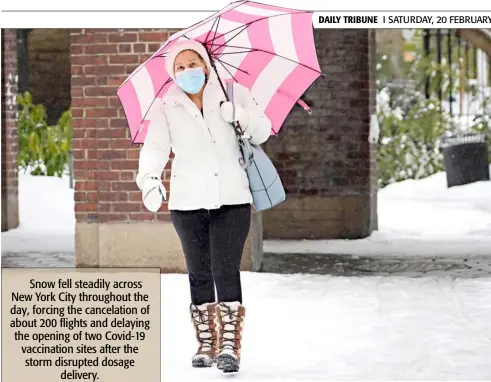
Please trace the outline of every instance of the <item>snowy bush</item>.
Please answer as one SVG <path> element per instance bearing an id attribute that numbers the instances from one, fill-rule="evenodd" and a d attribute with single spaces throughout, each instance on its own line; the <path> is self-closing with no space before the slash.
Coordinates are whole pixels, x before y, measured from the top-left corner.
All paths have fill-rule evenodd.
<path id="1" fill-rule="evenodd" d="M 440 103 L 431 99 L 427 100 L 415 94 L 411 97 L 399 100 L 407 105 L 391 107 L 387 104 L 380 107 L 378 113 L 380 128 L 380 136 L 377 156 L 378 168 L 378 182 L 381 187 L 394 182 L 409 179 L 418 179 L 423 178 L 443 170 L 443 158 L 441 150 L 441 138 L 450 134 L 450 126 L 449 118 L 443 113 Z M 379 96 L 390 97 L 389 89 L 384 89 Z"/>
<path id="2" fill-rule="evenodd" d="M 449 93 L 458 94 L 458 81 L 454 80 L 450 89 L 450 72 L 453 79 L 460 78 L 456 66 L 450 67 L 444 60 L 439 64 L 420 55 L 408 66 L 404 80 L 393 80 L 387 70 L 387 56 L 381 54 L 377 68 L 379 72 L 377 102 L 377 112 L 380 129 L 380 133 L 377 157 L 379 187 L 383 187 L 391 183 L 408 179 L 421 179 L 444 170 L 442 142 L 445 137 L 466 132 L 490 133 L 490 114 L 491 96 L 480 89 L 467 88 L 466 92 L 472 99 L 466 100 L 476 106 L 470 117 L 462 118 L 451 114 L 443 100 L 448 99 Z M 426 78 L 429 78 L 429 92 L 433 95 L 428 98 L 423 93 Z M 438 89 L 441 90 L 442 101 L 438 96 Z"/>
<path id="3" fill-rule="evenodd" d="M 19 147 L 18 163 L 21 168 L 33 175 L 61 176 L 68 170 L 69 160 L 69 152 L 71 148 L 72 137 L 71 116 L 71 111 L 70 109 L 63 113 L 56 125 L 52 126 L 48 125 L 46 111 L 45 107 L 41 105 L 34 105 L 30 94 L 27 92 L 22 95 L 18 95 L 17 102 L 20 108 L 18 123 Z"/>

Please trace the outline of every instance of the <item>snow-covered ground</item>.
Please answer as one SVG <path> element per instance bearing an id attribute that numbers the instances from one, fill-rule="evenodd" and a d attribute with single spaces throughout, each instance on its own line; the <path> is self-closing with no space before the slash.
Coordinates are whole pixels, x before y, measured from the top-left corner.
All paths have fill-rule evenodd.
<path id="1" fill-rule="evenodd" d="M 312 275 L 280 275 L 243 272 L 242 276 L 244 297 L 247 314 L 244 331 L 242 371 L 232 379 L 245 382 L 353 380 L 491 380 L 491 278 L 412 277 L 339 277 Z M 380 232 L 365 240 L 352 242 L 297 242 L 300 250 L 310 246 L 317 251 L 346 253 L 350 248 L 355 253 L 381 253 L 397 244 L 405 242 L 407 253 L 420 253 L 426 244 L 435 249 L 447 244 L 448 251 L 460 243 L 469 251 L 484 251 L 484 244 L 491 248 L 491 181 L 446 190 L 444 174 L 439 174 L 425 180 L 405 182 L 388 187 L 379 194 Z M 20 199 L 21 227 L 2 234 L 2 252 L 45 251 L 54 252 L 72 250 L 74 237 L 73 190 L 68 188 L 68 179 L 42 178 L 20 175 Z M 170 382 L 205 381 L 223 380 L 224 376 L 215 369 L 196 370 L 190 367 L 190 358 L 197 349 L 188 311 L 189 289 L 186 275 L 166 274 L 162 276 L 162 380 Z"/>
<path id="2" fill-rule="evenodd" d="M 19 209 L 20 223 L 19 228 L 2 233 L 1 238 L 2 252 L 74 252 L 75 226 L 74 203 L 74 190 L 69 187 L 69 180 L 68 176 L 61 178 L 56 177 L 32 176 L 19 171 Z"/>
<path id="3" fill-rule="evenodd" d="M 410 180 L 390 185 L 379 192 L 378 199 L 378 210 L 379 230 L 366 239 L 360 240 L 300 241 L 265 241 L 264 248 L 266 252 L 281 253 L 317 253 L 367 255 L 391 255 L 450 256 L 491 255 L 491 182 L 483 182 L 447 189 L 445 173 L 439 173 L 422 180 Z M 69 188 L 69 178 L 43 177 L 36 177 L 20 173 L 19 177 L 20 219 L 20 228 L 2 233 L 2 252 L 73 252 L 75 228 L 73 190 Z"/>
<path id="4" fill-rule="evenodd" d="M 307 382 L 337 380 L 462 380 L 491 380 L 491 279 L 481 278 L 476 279 L 377 277 L 359 277 L 353 278 L 322 276 L 262 274 L 243 272 L 244 305 L 247 309 L 245 322 L 241 372 L 232 379 L 243 382 L 297 381 Z M 186 275 L 162 275 L 162 380 L 168 382 L 220 381 L 227 380 L 217 369 L 195 370 L 190 367 L 190 359 L 197 348 L 188 311 L 189 299 Z"/>
<path id="5" fill-rule="evenodd" d="M 491 181 L 481 182 L 450 188 L 446 188 L 446 174 L 442 172 L 420 180 L 409 180 L 393 184 L 379 191 L 378 198 L 378 215 L 379 231 L 373 233 L 369 238 L 360 240 L 300 241 L 265 241 L 264 251 L 275 253 L 313 253 L 394 256 L 454 256 L 491 255 Z"/>

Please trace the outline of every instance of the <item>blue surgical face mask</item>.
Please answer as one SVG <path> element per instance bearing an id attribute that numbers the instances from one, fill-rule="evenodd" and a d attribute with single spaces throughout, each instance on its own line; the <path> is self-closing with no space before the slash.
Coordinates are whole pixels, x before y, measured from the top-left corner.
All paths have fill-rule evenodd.
<path id="1" fill-rule="evenodd" d="M 205 75 L 202 67 L 197 68 L 192 68 L 176 73 L 175 83 L 185 92 L 190 94 L 194 94 L 198 93 L 201 89 L 205 82 Z"/>

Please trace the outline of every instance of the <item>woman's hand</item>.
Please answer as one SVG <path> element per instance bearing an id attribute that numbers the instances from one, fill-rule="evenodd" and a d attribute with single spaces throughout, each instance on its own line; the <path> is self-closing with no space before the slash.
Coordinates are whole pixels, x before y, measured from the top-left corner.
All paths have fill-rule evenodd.
<path id="1" fill-rule="evenodd" d="M 238 122 L 244 131 L 246 131 L 249 123 L 249 117 L 247 112 L 239 105 L 232 102 L 223 102 L 220 107 L 221 111 L 221 115 L 224 120 L 229 123 Z M 235 107 L 235 112 L 234 110 Z"/>
<path id="2" fill-rule="evenodd" d="M 157 212 L 160 208 L 162 204 L 163 200 L 166 200 L 166 190 L 159 177 L 153 175 L 147 178 L 144 182 L 142 188 L 142 199 L 145 207 L 151 212 Z"/>

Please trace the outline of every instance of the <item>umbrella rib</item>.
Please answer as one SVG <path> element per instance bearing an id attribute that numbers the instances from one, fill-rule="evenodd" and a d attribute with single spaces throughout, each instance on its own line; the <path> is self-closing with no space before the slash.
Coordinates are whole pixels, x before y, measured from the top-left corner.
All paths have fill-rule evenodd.
<path id="1" fill-rule="evenodd" d="M 244 51 L 234 52 L 230 52 L 220 53 L 220 55 L 231 54 L 242 53 L 246 53 L 251 51 L 255 48 L 251 48 L 243 46 L 238 46 L 223 44 L 217 45 L 219 44 L 210 44 L 209 47 L 217 46 L 226 48 L 232 48 L 241 49 Z M 216 49 L 212 51 L 210 49 L 209 53 L 215 57 L 218 55 L 214 53 L 217 51 Z"/>
<path id="2" fill-rule="evenodd" d="M 224 64 L 228 64 L 221 61 L 222 60 L 217 60 L 228 73 L 234 80 L 234 81 L 238 83 L 237 79 L 235 77 L 230 71 Z"/>
<path id="3" fill-rule="evenodd" d="M 274 53 L 265 50 L 259 49 L 253 49 L 256 51 L 262 52 L 268 54 L 274 55 L 275 56 L 289 61 L 297 64 L 301 66 L 311 70 L 317 73 L 322 74 L 324 74 L 322 72 L 309 66 L 294 60 L 284 56 Z"/>
<path id="4" fill-rule="evenodd" d="M 219 13 L 223 11 L 223 9 L 221 10 L 216 12 L 212 15 L 207 18 L 207 19 L 199 21 L 187 28 L 184 29 L 187 29 L 189 33 L 190 32 L 197 28 L 199 24 L 205 25 L 206 24 L 205 20 L 207 20 L 212 21 L 210 20 L 214 17 L 216 18 L 221 16 L 215 16 Z M 231 2 L 229 6 L 235 3 L 237 3 L 238 4 L 229 9 L 225 12 L 224 13 L 231 11 L 248 2 L 247 0 L 237 0 L 239 1 Z"/>
<path id="5" fill-rule="evenodd" d="M 245 30 L 251 25 L 260 21 L 261 21 L 275 17 L 290 15 L 294 14 L 313 13 L 310 11 L 299 11 L 297 12 L 287 12 L 275 15 L 270 16 L 266 16 L 252 21 L 241 26 L 233 29 L 221 35 L 222 36 L 215 37 L 215 39 L 218 38 L 222 37 L 238 29 L 242 28 L 244 29 L 240 31 L 232 37 L 226 41 L 225 42 L 224 44 L 226 44 L 236 37 Z M 221 47 L 219 46 L 215 51 L 219 49 Z"/>
<path id="6" fill-rule="evenodd" d="M 242 51 L 229 52 L 221 53 L 220 56 L 236 54 L 240 54 L 249 53 L 253 51 L 254 50 L 251 49 Z"/>
<path id="7" fill-rule="evenodd" d="M 220 62 L 225 68 L 224 64 L 225 64 L 245 74 L 249 75 L 251 74 L 247 71 L 239 68 L 231 64 L 221 60 L 217 58 L 215 58 L 215 61 Z M 229 74 L 231 75 L 230 71 Z"/>
<path id="8" fill-rule="evenodd" d="M 211 41 L 215 41 L 214 40 L 241 28 L 247 29 L 247 27 L 253 23 L 269 18 L 290 14 L 307 13 L 313 13 L 310 11 L 297 11 L 299 12 L 285 13 L 277 15 L 269 16 L 252 21 L 254 22 L 249 23 L 244 26 L 240 26 L 229 31 L 219 36 L 215 36 Z M 230 4 L 237 3 L 237 5 L 227 11 L 231 11 L 239 7 L 241 5 L 251 1 L 244 1 L 239 0 Z M 155 58 L 165 57 L 163 52 L 163 54 L 158 54 L 151 57 L 141 65 L 143 67 L 151 60 Z M 195 29 L 200 24 L 205 20 L 195 23 L 186 29 L 194 28 L 188 31 L 189 32 Z M 140 68 L 129 75 L 128 80 L 138 73 L 141 68 Z M 163 49 L 170 41 L 166 41 L 159 49 Z M 183 35 L 181 36 L 190 39 L 188 36 Z M 117 88 L 118 91 L 121 86 L 125 84 L 124 83 Z M 213 15 L 208 18 L 212 19 Z M 218 18 L 222 16 L 214 16 Z M 257 4 L 262 4 L 261 2 Z M 220 12 L 216 12 L 216 14 Z M 238 32 L 241 33 L 242 31 Z"/>
<path id="9" fill-rule="evenodd" d="M 142 120 L 140 123 L 140 128 L 138 129 L 134 139 L 133 140 L 133 144 L 141 130 L 142 126 L 141 125 L 145 120 L 148 113 L 153 105 L 153 104 L 157 98 L 157 96 L 167 84 L 171 82 L 172 79 L 170 78 L 166 80 L 166 81 L 161 87 L 152 101 L 144 115 Z"/>
<path id="10" fill-rule="evenodd" d="M 242 25 L 224 33 L 219 36 L 214 35 L 216 36 L 209 41 L 212 42 L 221 37 L 238 30 L 241 29 L 241 30 L 224 43 L 219 45 L 215 44 L 210 44 L 207 41 L 207 44 L 214 46 L 218 47 L 209 53 L 213 54 L 217 51 L 222 47 L 227 47 L 226 44 L 236 37 L 245 30 L 251 25 L 257 22 L 267 19 L 275 17 L 289 15 L 293 14 L 312 13 L 311 11 L 294 11 L 294 12 L 262 17 L 246 24 Z M 129 76 L 130 79 L 135 75 L 144 67 L 146 63 L 155 58 L 165 58 L 165 53 L 161 53 L 163 54 L 158 54 L 151 57 L 144 63 L 140 66 L 142 67 L 138 69 Z M 230 9 L 230 11 L 236 8 L 242 4 L 249 2 L 247 1 L 237 1 L 238 5 L 235 7 Z M 184 34 L 180 36 L 189 40 L 193 39 Z M 194 23 L 191 27 L 196 26 L 202 22 Z M 318 73 L 320 71 L 310 68 Z M 276 54 L 269 52 L 265 51 L 265 53 Z M 222 16 L 218 16 L 215 18 L 219 18 Z M 163 46 L 167 45 L 167 41 Z M 243 47 L 235 47 L 238 48 L 245 48 Z"/>
<path id="11" fill-rule="evenodd" d="M 311 70 L 323 75 L 324 74 L 320 71 L 309 66 L 289 58 L 266 50 L 255 48 L 249 48 L 251 53 L 255 51 L 264 53 L 276 56 L 277 57 L 284 59 L 297 64 Z M 225 47 L 231 48 L 244 49 L 248 49 L 248 48 L 237 46 L 232 46 L 228 45 Z M 246 53 L 248 52 L 230 52 L 221 54 L 222 55 L 229 54 L 233 54 Z"/>
<path id="12" fill-rule="evenodd" d="M 216 27 L 214 32 L 214 36 L 212 37 L 216 36 L 216 35 L 218 31 L 219 25 L 221 20 L 221 16 L 218 16 L 217 19 Z M 208 40 L 208 35 L 206 39 L 205 40 L 205 44 Z M 208 31 L 211 32 L 211 31 L 212 30 Z M 212 28 L 213 30 L 213 27 Z"/>
<path id="13" fill-rule="evenodd" d="M 216 16 L 211 27 L 206 36 L 204 46 L 217 47 L 209 54 L 214 56 L 214 60 L 220 63 L 220 64 L 237 83 L 238 81 L 225 65 L 233 68 L 248 75 L 250 74 L 246 71 L 219 59 L 215 54 L 222 47 L 242 49 L 250 49 L 245 51 L 221 53 L 222 55 L 250 53 L 256 51 L 276 56 L 289 61 L 318 73 L 323 76 L 325 75 L 318 70 L 284 56 L 263 49 L 240 47 L 227 44 L 253 24 L 270 18 L 295 14 L 312 13 L 311 11 L 294 11 L 270 16 L 266 16 L 252 21 L 217 36 L 221 15 Z M 165 58 L 166 52 L 155 55 L 142 64 L 140 68 L 131 74 L 128 80 L 138 73 L 149 61 L 155 58 Z M 215 44 L 214 41 L 236 31 L 239 31 L 222 44 Z M 147 110 L 141 122 L 143 123 L 148 113 L 152 107 L 157 97 L 155 96 Z M 256 3 L 253 1 L 236 1 L 237 5 L 227 11 L 229 11 L 249 2 Z M 172 79 L 168 78 L 156 94 L 158 95 L 166 85 L 170 83 Z M 203 22 L 198 22 L 190 27 L 190 32 Z M 209 42 L 208 39 L 216 24 L 214 36 Z M 133 140 L 134 143 L 143 126 L 140 126 Z M 163 49 L 170 42 L 168 41 L 159 49 Z M 190 41 L 192 39 L 184 34 L 182 36 Z"/>
<path id="14" fill-rule="evenodd" d="M 232 40 L 247 29 L 252 23 L 253 22 L 249 23 L 248 23 L 236 28 L 229 31 L 217 37 L 214 38 L 217 39 L 235 31 L 238 30 L 238 32 L 231 37 L 222 44 L 218 45 L 219 44 L 213 44 L 218 46 L 217 47 L 214 51 L 213 53 L 218 50 L 223 46 Z"/>
<path id="15" fill-rule="evenodd" d="M 216 22 L 217 24 L 216 30 L 218 30 L 218 26 L 220 21 L 220 16 L 218 16 L 213 23 L 210 29 L 207 34 L 205 39 L 204 44 L 206 44 L 209 36 L 210 36 L 211 31 L 212 31 L 214 26 Z M 215 30 L 215 34 L 216 36 L 216 32 Z"/>
<path id="16" fill-rule="evenodd" d="M 142 64 L 131 73 L 126 79 L 118 88 L 116 91 L 116 93 L 120 90 L 122 86 L 126 83 L 137 74 L 141 70 L 147 65 L 144 65 L 154 58 L 165 58 L 165 57 L 164 53 L 163 55 L 156 55 L 152 57 L 148 60 Z"/>
<path id="17" fill-rule="evenodd" d="M 217 26 L 214 32 L 214 37 L 212 38 L 216 37 L 217 33 L 218 33 L 218 29 L 221 18 L 220 15 L 218 18 L 219 22 L 218 20 Z"/>
<path id="18" fill-rule="evenodd" d="M 231 38 L 227 41 L 226 40 L 225 44 L 233 38 L 234 38 L 248 28 L 249 24 L 248 22 L 247 24 L 245 24 L 230 30 L 218 36 L 214 35 L 216 36 L 214 38 L 210 40 L 210 42 L 214 42 L 217 38 L 218 39 L 238 30 L 238 32 Z M 218 45 L 216 44 L 210 44 L 213 45 Z"/>
<path id="19" fill-rule="evenodd" d="M 242 29 L 247 29 L 247 27 L 257 22 L 267 19 L 275 17 L 288 15 L 297 14 L 308 13 L 312 13 L 312 11 L 295 11 L 291 12 L 287 12 L 275 15 L 267 16 L 259 18 L 243 25 L 239 26 L 224 33 L 219 36 L 218 36 L 211 40 L 212 41 L 213 41 L 218 38 L 222 37 L 239 29 L 244 28 Z M 235 39 L 236 35 L 232 37 Z M 242 31 L 238 32 L 241 33 Z M 229 39 L 227 42 L 230 41 Z"/>
<path id="20" fill-rule="evenodd" d="M 165 53 L 161 54 L 163 55 L 156 55 L 150 58 L 148 61 L 141 65 L 131 73 L 131 74 L 125 81 L 122 85 L 120 85 L 116 91 L 117 92 L 119 91 L 122 86 L 137 74 L 145 67 L 146 67 L 145 63 L 147 63 L 151 60 L 155 58 L 165 58 Z"/>

